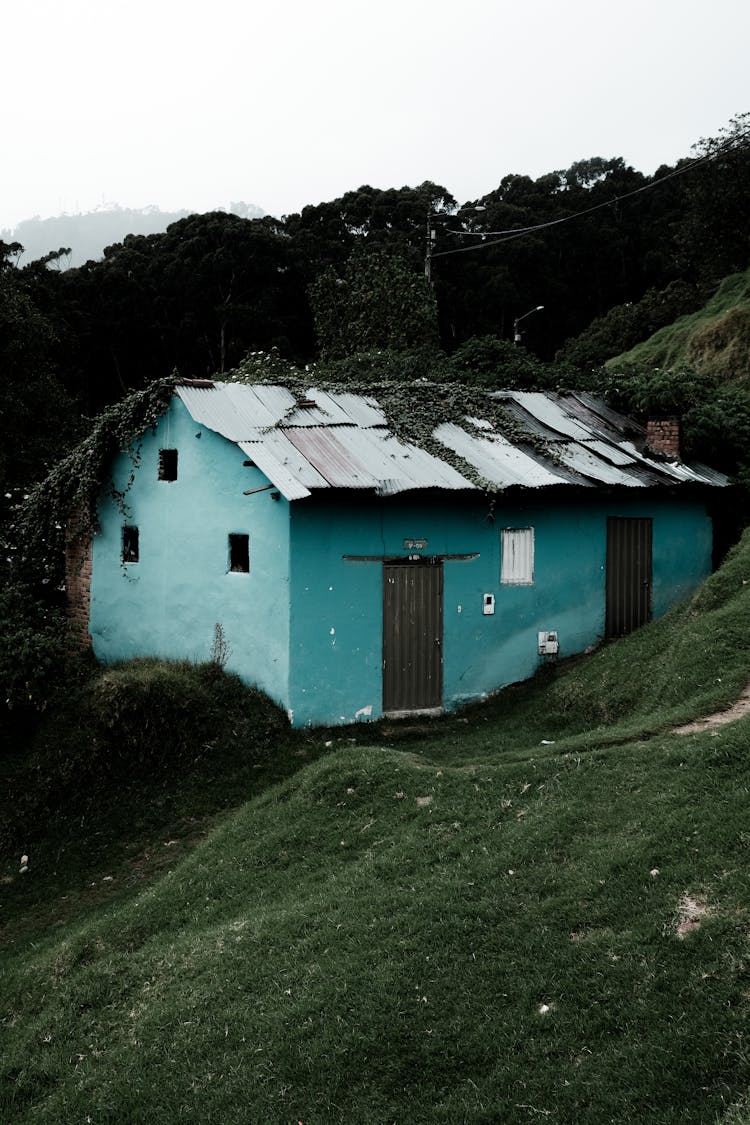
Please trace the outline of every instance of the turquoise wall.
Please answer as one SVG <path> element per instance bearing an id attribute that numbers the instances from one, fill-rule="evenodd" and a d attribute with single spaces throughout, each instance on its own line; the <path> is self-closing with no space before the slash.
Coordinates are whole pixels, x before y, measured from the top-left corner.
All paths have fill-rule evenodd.
<path id="1" fill-rule="evenodd" d="M 273 501 L 269 490 L 246 497 L 242 492 L 269 484 L 259 469 L 242 466 L 245 455 L 233 444 L 194 422 L 176 397 L 154 433 L 148 432 L 141 444 L 141 460 L 126 496 L 126 518 L 110 497 L 103 497 L 99 506 L 100 531 L 94 538 L 90 629 L 96 657 L 106 662 L 145 655 L 205 662 L 210 657 L 216 622 L 222 624 L 230 652 L 226 667 L 258 686 L 287 707 L 289 666 L 289 505 L 283 498 Z M 228 533 L 249 534 L 250 573 L 228 573 Z M 124 522 L 139 527 L 140 562 L 121 563 L 121 535 Z M 158 481 L 158 449 L 178 449 L 178 479 L 173 482 Z M 129 456 L 121 455 L 114 466 L 115 488 L 125 490 L 132 467 Z"/>
<path id="2" fill-rule="evenodd" d="M 692 591 L 710 571 L 711 525 L 701 502 L 638 492 L 606 495 L 561 488 L 512 499 L 497 496 L 493 512 L 486 497 L 445 492 L 380 499 L 358 491 L 320 494 L 291 504 L 271 498 L 271 489 L 247 497 L 244 492 L 270 483 L 257 468 L 243 466 L 244 455 L 235 445 L 194 422 L 176 398 L 156 429 L 142 440 L 140 464 L 126 495 L 127 515 L 106 495 L 100 502 L 100 530 L 94 540 L 90 629 L 96 656 L 105 662 L 145 655 L 202 662 L 210 657 L 215 624 L 222 624 L 229 649 L 227 668 L 263 689 L 289 711 L 295 725 L 344 723 L 379 717 L 382 699 L 382 562 L 347 562 L 342 555 L 405 556 L 404 538 L 428 540 L 423 555 L 478 554 L 477 559 L 444 562 L 444 704 L 449 709 L 533 674 L 539 666 L 537 631 L 557 630 L 562 657 L 581 651 L 602 639 L 605 621 L 606 517 L 612 516 L 653 518 L 653 610 L 656 618 Z M 500 529 L 529 526 L 535 529 L 535 580 L 533 586 L 500 585 Z M 250 573 L 228 573 L 228 534 L 249 535 Z M 126 523 L 139 527 L 140 562 L 121 563 L 122 526 Z M 158 481 L 158 449 L 178 449 L 178 480 Z M 115 487 L 125 491 L 131 472 L 130 458 L 122 454 L 114 466 Z M 495 615 L 482 615 L 483 594 L 495 595 Z"/>
<path id="3" fill-rule="evenodd" d="M 606 517 L 612 516 L 653 518 L 653 611 L 656 618 L 692 591 L 710 571 L 712 528 L 702 503 L 637 496 L 607 500 L 595 494 L 569 501 L 561 488 L 520 503 L 497 499 L 492 519 L 485 499 L 453 494 L 376 499 L 360 494 L 304 500 L 292 506 L 291 539 L 291 601 L 290 709 L 295 725 L 348 722 L 380 716 L 382 693 L 382 565 L 378 562 L 346 562 L 342 555 L 404 555 L 403 538 L 427 538 L 426 555 L 480 553 L 471 561 L 444 562 L 444 704 L 449 709 L 533 674 L 539 666 L 537 631 L 558 630 L 562 656 L 580 652 L 603 638 L 605 622 Z M 513 526 L 535 528 L 535 580 L 533 586 L 500 586 L 500 529 Z M 495 615 L 482 615 L 484 593 L 495 594 Z"/>

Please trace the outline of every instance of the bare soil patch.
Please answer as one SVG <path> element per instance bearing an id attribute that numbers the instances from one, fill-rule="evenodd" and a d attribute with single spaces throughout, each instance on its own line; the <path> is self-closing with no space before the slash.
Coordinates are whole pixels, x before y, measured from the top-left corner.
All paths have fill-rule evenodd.
<path id="1" fill-rule="evenodd" d="M 676 921 L 676 933 L 679 938 L 683 938 L 689 933 L 700 927 L 702 919 L 708 915 L 709 909 L 707 903 L 689 894 L 684 894 L 678 905 L 678 911 Z"/>
<path id="2" fill-rule="evenodd" d="M 687 734 L 698 733 L 733 722 L 750 712 L 750 684 L 748 684 L 736 703 L 728 709 L 711 715 L 679 727 L 673 728 L 671 734 Z"/>

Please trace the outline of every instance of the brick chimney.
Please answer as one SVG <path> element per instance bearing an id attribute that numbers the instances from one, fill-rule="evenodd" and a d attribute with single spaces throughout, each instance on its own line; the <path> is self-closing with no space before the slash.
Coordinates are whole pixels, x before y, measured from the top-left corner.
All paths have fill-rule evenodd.
<path id="1" fill-rule="evenodd" d="M 680 425 L 678 419 L 673 417 L 663 420 L 648 420 L 646 430 L 646 452 L 661 458 L 674 461 L 680 459 Z"/>

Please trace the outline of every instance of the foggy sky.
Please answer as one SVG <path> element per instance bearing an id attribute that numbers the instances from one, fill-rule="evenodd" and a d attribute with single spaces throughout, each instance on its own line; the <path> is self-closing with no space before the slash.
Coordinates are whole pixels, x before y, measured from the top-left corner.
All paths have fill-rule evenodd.
<path id="1" fill-rule="evenodd" d="M 0 228 L 11 228 L 24 218 L 87 210 L 114 202 L 126 207 L 208 210 L 241 199 L 280 216 L 368 183 L 379 188 L 436 180 L 464 202 L 490 191 L 511 171 L 537 176 L 590 156 L 622 156 L 643 173 L 687 155 L 700 136 L 714 135 L 735 115 L 750 108 L 747 49 L 750 38 L 750 3 L 740 0 L 635 0 L 616 6 L 603 0 L 524 0 L 467 0 L 455 5 L 439 0 L 278 0 L 274 3 L 180 0 L 29 0 L 4 7 L 0 20 L 5 50 L 0 79 L 4 155 L 0 191 Z"/>

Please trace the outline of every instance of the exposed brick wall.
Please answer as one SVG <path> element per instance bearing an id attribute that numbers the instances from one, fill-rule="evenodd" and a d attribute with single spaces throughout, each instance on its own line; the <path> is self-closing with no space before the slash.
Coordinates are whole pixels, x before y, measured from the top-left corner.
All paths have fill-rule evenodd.
<path id="1" fill-rule="evenodd" d="M 665 457 L 670 460 L 680 460 L 680 428 L 678 419 L 672 418 L 663 420 L 651 420 L 647 421 L 646 438 L 646 447 L 649 452 Z"/>
<path id="2" fill-rule="evenodd" d="M 69 521 L 65 555 L 67 611 L 79 635 L 82 646 L 88 646 L 92 643 L 89 632 L 91 579 L 92 569 L 92 540 L 90 534 L 80 535 L 80 522 L 74 517 Z"/>

